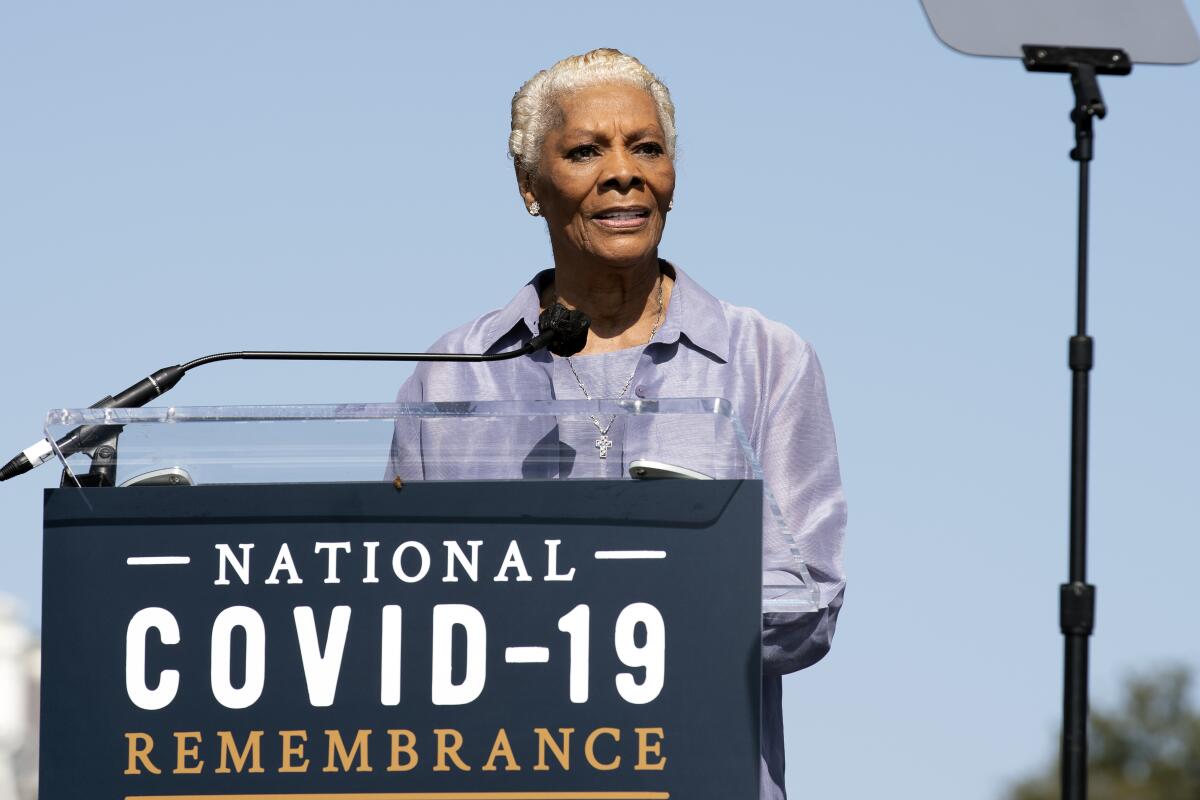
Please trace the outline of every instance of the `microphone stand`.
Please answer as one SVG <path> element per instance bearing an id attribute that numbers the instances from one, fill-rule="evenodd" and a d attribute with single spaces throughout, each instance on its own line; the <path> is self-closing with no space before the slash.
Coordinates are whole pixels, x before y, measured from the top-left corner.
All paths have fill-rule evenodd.
<path id="1" fill-rule="evenodd" d="M 1065 640 L 1062 745 L 1061 752 L 1061 797 L 1065 800 L 1087 800 L 1087 740 L 1089 639 L 1095 625 L 1095 588 L 1086 579 L 1088 442 L 1089 434 L 1089 375 L 1093 365 L 1093 339 L 1086 333 L 1089 187 L 1089 165 L 1093 157 L 1093 119 L 1105 117 L 1107 111 L 1096 79 L 1099 74 L 1128 75 L 1133 66 L 1125 50 L 1101 48 L 1072 48 L 1024 44 L 1024 63 L 1029 72 L 1069 72 L 1076 102 L 1070 116 L 1075 128 L 1075 146 L 1069 156 L 1079 164 L 1076 312 L 1076 331 L 1069 341 L 1068 365 L 1072 373 L 1069 582 L 1060 586 L 1059 625 Z"/>
<path id="2" fill-rule="evenodd" d="M 129 394 L 144 394 L 148 396 L 115 401 L 110 395 L 90 408 L 121 408 L 138 407 L 169 390 L 191 369 L 220 361 L 237 360 L 376 361 L 410 362 L 423 361 L 473 363 L 507 360 L 530 353 L 545 345 L 535 339 L 516 350 L 494 354 L 346 352 L 306 351 L 238 351 L 210 354 L 176 366 L 162 369 L 117 396 Z M 95 425 L 76 430 L 85 443 L 72 451 L 87 454 L 91 460 L 89 471 L 82 475 L 75 475 L 63 468 L 59 486 L 75 485 L 81 487 L 112 487 L 116 485 L 118 440 L 124 425 Z M 148 383 L 153 393 L 137 392 L 138 388 Z"/>
<path id="3" fill-rule="evenodd" d="M 538 323 L 539 332 L 518 349 L 497 353 L 467 354 L 451 353 L 328 352 L 316 351 L 240 351 L 211 354 L 182 364 L 161 369 L 115 395 L 110 395 L 94 404 L 90 408 L 126 408 L 142 406 L 174 387 L 190 369 L 219 361 L 236 360 L 381 361 L 478 363 L 514 359 L 544 348 L 559 356 L 570 356 L 580 351 L 586 343 L 590 321 L 584 313 L 555 303 L 541 313 Z M 60 484 L 66 486 L 69 481 L 81 487 L 110 487 L 115 485 L 117 462 L 117 441 L 124 425 L 84 425 L 73 430 L 57 441 L 41 441 L 0 467 L 0 482 L 21 474 L 43 463 L 53 452 L 65 463 L 66 457 L 78 452 L 89 455 L 92 464 L 87 474 L 77 477 L 64 468 Z M 28 454 L 36 451 L 42 454 L 31 462 Z"/>

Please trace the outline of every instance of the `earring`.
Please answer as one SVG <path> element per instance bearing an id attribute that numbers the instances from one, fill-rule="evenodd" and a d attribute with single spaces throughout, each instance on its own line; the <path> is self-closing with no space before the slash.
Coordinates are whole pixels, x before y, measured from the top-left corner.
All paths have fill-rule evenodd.
<path id="1" fill-rule="evenodd" d="M 540 203 L 535 199 L 527 208 L 528 213 L 532 216 L 536 217 L 540 215 L 541 208 L 540 207 Z"/>
<path id="2" fill-rule="evenodd" d="M 668 211 L 673 210 L 673 197 L 668 203 Z"/>

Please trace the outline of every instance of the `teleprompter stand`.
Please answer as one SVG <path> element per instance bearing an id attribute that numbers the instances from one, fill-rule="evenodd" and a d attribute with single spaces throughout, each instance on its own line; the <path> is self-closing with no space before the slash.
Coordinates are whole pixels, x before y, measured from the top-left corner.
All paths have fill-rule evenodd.
<path id="1" fill-rule="evenodd" d="M 1200 40 L 1182 0 L 921 0 L 936 36 L 951 48 L 967 55 L 1021 59 L 1028 71 L 1069 73 L 1075 100 L 1071 114 L 1076 142 L 1069 156 L 1079 163 L 1076 331 L 1069 341 L 1068 362 L 1072 375 L 1069 578 L 1060 588 L 1060 627 L 1065 638 L 1061 795 L 1066 800 L 1083 800 L 1087 794 L 1088 649 L 1095 618 L 1095 587 L 1086 581 L 1087 487 L 1089 420 L 1089 378 L 1093 363 L 1093 341 L 1087 332 L 1087 293 L 1089 166 L 1094 156 L 1094 120 L 1104 118 L 1107 110 L 1099 88 L 1098 75 L 1129 75 L 1133 64 L 1190 64 L 1200 59 Z M 1040 44 L 1036 42 L 1063 42 L 1072 46 Z"/>
<path id="2" fill-rule="evenodd" d="M 1069 341 L 1068 362 L 1072 375 L 1069 582 L 1060 586 L 1059 616 L 1065 647 L 1061 765 L 1062 797 L 1068 800 L 1081 800 L 1087 796 L 1087 743 L 1089 638 L 1093 630 L 1095 614 L 1095 587 L 1086 581 L 1087 532 L 1087 498 L 1090 371 L 1093 365 L 1093 338 L 1087 334 L 1087 276 L 1088 254 L 1089 168 L 1094 152 L 1093 120 L 1104 118 L 1107 112 L 1097 80 L 1098 75 L 1128 75 L 1133 67 L 1127 53 L 1121 49 L 1055 47 L 1040 45 L 1024 45 L 1025 65 L 1029 71 L 1069 73 L 1076 101 L 1070 114 L 1075 130 L 1075 145 L 1069 156 L 1079 164 L 1076 312 L 1076 331 Z"/>

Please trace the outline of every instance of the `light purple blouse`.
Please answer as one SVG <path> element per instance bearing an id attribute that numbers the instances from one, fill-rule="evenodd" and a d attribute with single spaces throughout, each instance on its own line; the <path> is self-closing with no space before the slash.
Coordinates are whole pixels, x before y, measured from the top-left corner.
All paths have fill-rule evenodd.
<path id="1" fill-rule="evenodd" d="M 800 582 L 796 558 L 802 559 L 818 589 L 822 611 L 806 614 L 768 614 L 764 616 L 761 799 L 780 800 L 785 797 L 781 675 L 813 664 L 828 651 L 845 588 L 842 551 L 846 515 L 833 430 L 822 371 L 812 347 L 786 326 L 766 319 L 758 311 L 718 301 L 682 271 L 664 263 L 676 278 L 663 325 L 637 357 L 629 351 L 573 358 L 579 381 L 566 360 L 544 351 L 510 361 L 470 364 L 422 363 L 400 390 L 397 402 L 540 399 L 584 399 L 581 380 L 593 398 L 613 397 L 632 373 L 628 395 L 645 398 L 722 397 L 733 403 L 792 537 L 770 524 L 764 526 L 763 553 L 764 580 L 775 584 Z M 521 434 L 530 452 L 516 477 L 622 477 L 627 459 L 641 456 L 616 426 L 608 432 L 615 445 L 603 461 L 593 446 L 599 432 L 588 420 L 551 431 L 531 430 Z M 548 269 L 523 287 L 510 303 L 444 335 L 430 349 L 436 352 L 496 352 L 516 348 L 534 336 L 540 311 L 540 290 L 554 274 Z M 391 460 L 392 473 L 407 477 L 444 478 L 496 477 L 494 468 L 481 464 L 476 475 L 457 458 L 451 475 L 421 458 L 437 431 L 404 422 L 398 424 Z M 705 442 L 674 438 L 669 456 L 654 451 L 654 459 L 704 472 Z"/>

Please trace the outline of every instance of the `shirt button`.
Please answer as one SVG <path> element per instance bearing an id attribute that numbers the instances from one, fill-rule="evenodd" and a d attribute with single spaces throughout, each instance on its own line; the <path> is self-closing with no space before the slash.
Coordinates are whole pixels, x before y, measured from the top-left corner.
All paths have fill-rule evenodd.
<path id="1" fill-rule="evenodd" d="M 635 395 L 640 398 L 644 398 L 647 392 L 645 386 L 640 385 L 635 388 Z"/>

